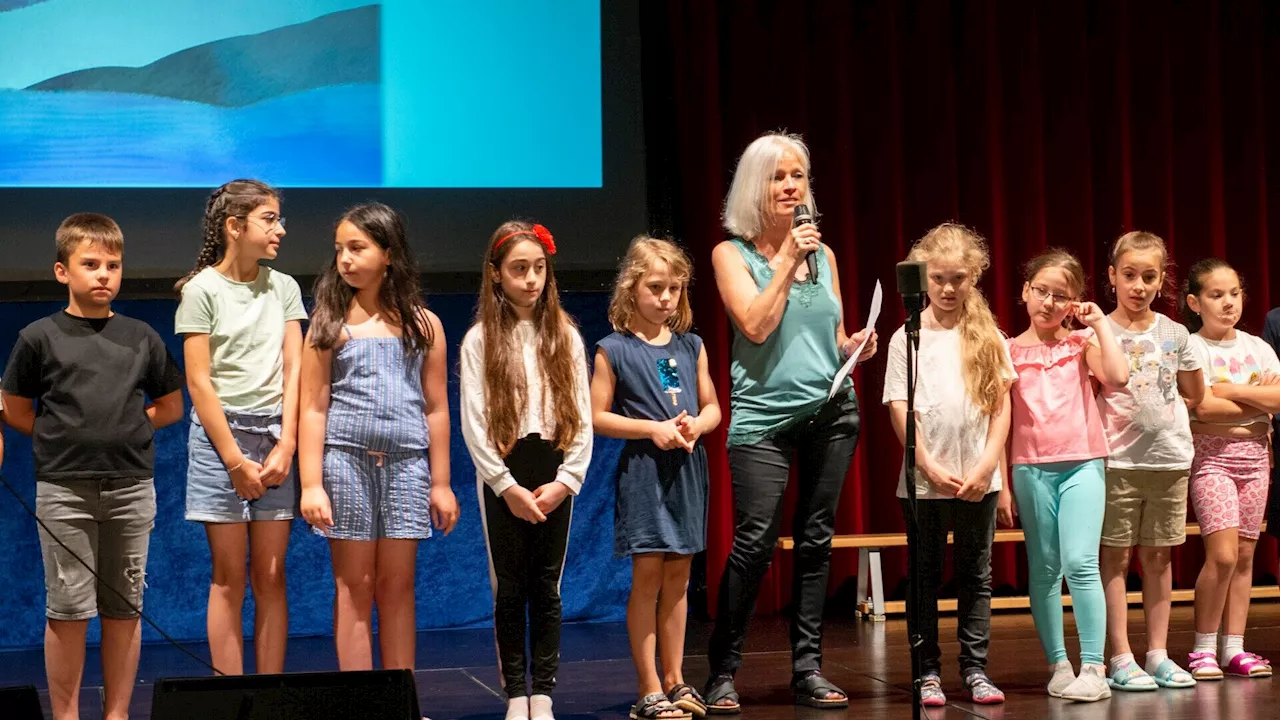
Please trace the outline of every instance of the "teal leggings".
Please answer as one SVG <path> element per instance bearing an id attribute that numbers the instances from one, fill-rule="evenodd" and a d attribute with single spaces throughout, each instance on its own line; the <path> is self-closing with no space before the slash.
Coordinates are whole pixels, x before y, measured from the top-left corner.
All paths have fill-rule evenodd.
<path id="1" fill-rule="evenodd" d="M 1106 626 L 1106 607 L 1099 569 L 1098 555 L 1106 497 L 1103 459 L 1089 461 L 1013 466 L 1013 486 L 1026 541 L 1029 569 L 1029 592 L 1032 615 L 1044 652 L 1051 665 L 1067 659 L 1064 639 L 1061 588 L 1064 575 L 1070 592 L 1081 648 L 1081 663 L 1102 665 Z"/>

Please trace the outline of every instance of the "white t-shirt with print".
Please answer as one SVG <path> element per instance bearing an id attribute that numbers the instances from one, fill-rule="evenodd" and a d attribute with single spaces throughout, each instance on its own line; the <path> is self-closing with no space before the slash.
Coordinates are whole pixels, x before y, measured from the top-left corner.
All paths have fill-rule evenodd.
<path id="1" fill-rule="evenodd" d="M 959 477 L 974 467 L 985 449 L 990 418 L 973 403 L 966 389 L 962 369 L 961 337 L 958 329 L 921 329 L 915 402 L 918 419 L 917 426 L 918 438 L 937 463 Z M 882 403 L 907 400 L 906 365 L 906 338 L 904 328 L 898 328 L 889 344 Z M 918 499 L 949 499 L 936 491 L 923 472 L 917 468 L 916 489 Z M 1006 365 L 1002 375 L 1007 382 L 1016 381 L 1016 376 L 1006 347 L 1001 343 Z M 1004 481 L 998 465 L 992 476 L 989 492 L 999 491 Z M 897 490 L 898 497 L 906 498 L 905 460 Z"/>
<path id="2" fill-rule="evenodd" d="M 1259 337 L 1237 330 L 1235 339 L 1220 341 L 1209 340 L 1197 333 L 1190 336 L 1192 347 L 1200 358 L 1206 387 L 1222 382 L 1245 385 L 1257 384 L 1265 372 L 1280 374 L 1280 362 L 1274 349 Z M 1270 415 L 1262 414 L 1257 416 L 1236 421 L 1215 424 L 1234 426 L 1245 426 L 1255 423 L 1270 423 Z"/>
<path id="3" fill-rule="evenodd" d="M 1141 331 L 1126 329 L 1108 317 L 1111 328 L 1129 363 L 1129 381 L 1125 387 L 1117 389 L 1103 387 L 1096 396 L 1110 450 L 1108 467 L 1160 471 L 1189 469 L 1194 455 L 1187 408 L 1178 391 L 1177 372 L 1202 369 L 1202 360 L 1192 349 L 1188 329 L 1158 312 L 1150 327 Z"/>

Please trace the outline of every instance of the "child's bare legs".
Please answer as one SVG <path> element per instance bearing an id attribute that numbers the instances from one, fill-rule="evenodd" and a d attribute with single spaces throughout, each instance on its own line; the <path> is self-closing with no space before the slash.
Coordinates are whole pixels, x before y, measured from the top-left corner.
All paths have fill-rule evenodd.
<path id="1" fill-rule="evenodd" d="M 1148 640 L 1148 650 L 1167 650 L 1172 598 L 1172 588 L 1171 549 L 1167 547 L 1156 547 L 1138 546 L 1138 557 L 1142 567 L 1143 587 L 1143 601 Z"/>
<path id="2" fill-rule="evenodd" d="M 255 603 L 254 639 L 257 673 L 276 674 L 284 671 L 288 632 L 288 613 L 285 577 L 285 559 L 292 521 L 284 520 L 249 522 L 250 555 L 250 577 Z"/>
<path id="3" fill-rule="evenodd" d="M 1228 584 L 1236 570 L 1238 558 L 1238 530 L 1234 526 L 1204 536 L 1205 558 L 1196 583 L 1194 604 L 1195 632 L 1202 634 L 1218 633 L 1228 592 Z"/>
<path id="4" fill-rule="evenodd" d="M 1108 638 L 1111 646 L 1111 657 L 1132 653 L 1127 633 L 1127 615 L 1128 609 L 1126 580 L 1130 562 L 1132 549 L 1128 547 L 1111 547 L 1103 545 L 1099 551 L 1100 571 L 1106 602 L 1107 614 L 1106 618 Z M 1146 590 L 1144 583 L 1144 598 Z"/>
<path id="5" fill-rule="evenodd" d="M 46 672 L 49 686 L 53 720 L 78 720 L 78 702 L 85 661 L 85 648 L 88 620 L 67 621 L 48 619 L 46 628 L 44 644 Z"/>
<path id="6" fill-rule="evenodd" d="M 633 659 L 637 671 L 639 698 L 663 691 L 662 683 L 658 677 L 656 665 L 657 626 L 657 603 L 664 584 L 664 553 L 644 553 L 632 555 L 633 567 L 632 588 L 627 603 L 627 625 Z"/>
<path id="7" fill-rule="evenodd" d="M 1235 565 L 1231 572 L 1229 589 L 1226 594 L 1223 622 L 1225 635 L 1244 635 L 1246 628 L 1250 605 L 1253 579 L 1253 563 L 1257 540 L 1239 536 Z"/>
<path id="8" fill-rule="evenodd" d="M 334 635 L 339 667 L 342 671 L 372 669 L 372 617 L 378 544 L 374 541 L 330 540 L 330 547 L 335 583 Z"/>
<path id="9" fill-rule="evenodd" d="M 49 619 L 47 624 L 45 638 L 45 660 L 54 720 L 79 720 L 79 692 L 83 675 L 88 620 L 62 621 Z M 104 720 L 127 720 L 139 658 L 141 635 L 139 619 L 116 619 L 101 617 L 102 637 L 101 641 L 104 684 Z"/>
<path id="10" fill-rule="evenodd" d="M 658 627 L 661 640 L 659 644 L 663 670 L 663 688 L 668 691 L 675 686 L 684 683 L 682 671 L 687 619 L 687 592 L 692 556 L 667 553 L 663 565 L 662 587 L 658 599 Z"/>
<path id="11" fill-rule="evenodd" d="M 380 539 L 376 545 L 376 578 L 374 591 L 379 623 L 379 643 L 382 667 L 388 669 L 415 669 L 416 635 L 415 579 L 417 540 L 401 539 Z"/>
<path id="12" fill-rule="evenodd" d="M 132 697 L 140 654 L 141 636 L 140 622 L 138 618 L 121 619 L 101 617 L 101 643 L 104 684 L 104 720 L 128 720 L 129 705 Z"/>
<path id="13" fill-rule="evenodd" d="M 212 663 L 219 672 L 226 675 L 243 675 L 243 651 L 242 610 L 246 583 L 245 560 L 248 549 L 248 534 L 247 523 L 204 523 L 212 557 L 212 574 L 207 613 L 207 629 Z"/>

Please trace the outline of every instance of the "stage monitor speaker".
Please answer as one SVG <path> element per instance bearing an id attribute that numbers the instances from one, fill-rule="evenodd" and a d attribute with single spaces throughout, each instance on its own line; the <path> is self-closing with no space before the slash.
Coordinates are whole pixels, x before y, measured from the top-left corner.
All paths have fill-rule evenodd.
<path id="1" fill-rule="evenodd" d="M 355 672 L 297 673 L 225 677 L 185 678 L 163 679 L 157 682 L 153 693 L 152 720 L 344 720 L 351 718 L 366 720 L 421 720 L 414 674 L 409 669 Z"/>
<path id="2" fill-rule="evenodd" d="M 39 702 L 37 691 L 34 686 L 22 686 L 20 687 L 0 687 L 0 709 L 3 709 L 3 717 L 9 720 L 43 720 L 43 714 Z"/>

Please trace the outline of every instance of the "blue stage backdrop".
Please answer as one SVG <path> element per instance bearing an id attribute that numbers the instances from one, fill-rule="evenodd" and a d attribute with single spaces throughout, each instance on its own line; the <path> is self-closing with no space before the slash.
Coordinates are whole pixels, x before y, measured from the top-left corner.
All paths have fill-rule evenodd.
<path id="1" fill-rule="evenodd" d="M 429 298 L 429 305 L 442 319 L 449 344 L 452 484 L 461 506 L 461 519 L 450 537 L 438 536 L 420 545 L 416 583 L 418 629 L 483 626 L 492 622 L 492 602 L 473 466 L 458 425 L 457 348 L 472 318 L 475 297 L 450 295 Z M 187 421 L 158 432 L 155 482 L 158 498 L 158 516 L 152 537 L 144 609 L 168 634 L 183 640 L 203 640 L 210 565 L 209 553 L 202 526 L 184 520 Z M 574 512 L 562 591 L 566 621 L 616 621 L 623 618 L 630 579 L 630 563 L 612 556 L 613 474 L 622 443 L 598 437 L 588 476 Z M 0 490 L 0 544 L 6 557 L 0 569 L 0 648 L 31 647 L 42 643 L 44 618 L 43 574 L 35 522 L 7 491 Z M 331 635 L 333 588 L 327 543 L 296 519 L 287 559 L 291 636 Z M 6 427 L 3 472 L 29 505 L 35 501 L 30 439 Z M 118 301 L 116 311 L 148 322 L 165 338 L 174 356 L 182 362 L 181 339 L 172 333 L 176 300 Z M 605 315 L 607 294 L 565 294 L 563 304 L 579 320 L 588 349 L 610 332 Z M 30 322 L 63 308 L 63 303 L 0 303 L 0 352 L 6 360 L 20 329 Z M 252 634 L 252 598 L 246 600 L 245 633 Z M 154 630 L 144 624 L 144 641 L 160 640 Z M 91 642 L 98 642 L 97 622 L 91 625 Z"/>

